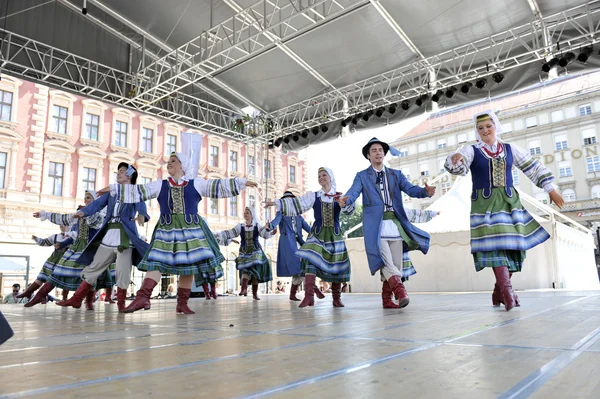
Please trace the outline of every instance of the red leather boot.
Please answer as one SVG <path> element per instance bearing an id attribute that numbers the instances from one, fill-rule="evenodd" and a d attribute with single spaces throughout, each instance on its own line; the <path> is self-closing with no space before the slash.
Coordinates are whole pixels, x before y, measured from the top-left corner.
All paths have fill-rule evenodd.
<path id="1" fill-rule="evenodd" d="M 189 314 L 194 314 L 195 312 L 190 309 L 187 304 L 191 293 L 191 289 L 178 288 L 177 295 L 177 302 L 176 313 Z"/>
<path id="2" fill-rule="evenodd" d="M 325 297 L 325 296 L 321 291 L 319 287 L 315 284 L 314 287 L 314 292 L 315 296 L 319 299 L 324 299 Z"/>
<path id="3" fill-rule="evenodd" d="M 395 275 L 389 278 L 388 282 L 394 294 L 399 301 L 400 308 L 404 308 L 409 304 L 410 300 L 408 296 L 405 288 L 401 280 L 400 276 Z"/>
<path id="4" fill-rule="evenodd" d="M 87 296 L 89 291 L 92 290 L 93 292 L 93 287 L 88 283 L 86 281 L 82 281 L 82 282 L 79 286 L 76 291 L 71 298 L 66 301 L 61 301 L 57 302 L 57 305 L 65 307 L 69 307 L 70 306 L 74 308 L 80 308 L 83 301 Z"/>
<path id="5" fill-rule="evenodd" d="M 96 293 L 96 291 L 92 289 L 87 293 L 87 294 L 85 298 L 86 310 L 94 310 L 94 304 Z"/>
<path id="6" fill-rule="evenodd" d="M 212 282 L 210 283 L 211 291 L 211 295 L 213 299 L 217 299 L 218 295 L 217 296 L 216 286 L 216 282 Z"/>
<path id="7" fill-rule="evenodd" d="M 132 313 L 140 309 L 149 310 L 151 306 L 150 297 L 154 288 L 158 283 L 152 279 L 146 278 L 143 281 L 141 288 L 137 291 L 136 296 L 132 303 L 123 310 L 123 313 Z"/>
<path id="8" fill-rule="evenodd" d="M 249 279 L 243 278 L 242 281 L 241 285 L 241 289 L 238 295 L 241 296 L 247 296 L 248 280 Z"/>
<path id="9" fill-rule="evenodd" d="M 252 279 L 252 291 L 253 299 L 256 300 L 260 300 L 260 298 L 258 296 L 258 282 L 254 276 Z"/>
<path id="10" fill-rule="evenodd" d="M 208 283 L 203 283 L 205 284 L 202 284 L 203 291 L 204 291 L 206 301 L 211 299 L 211 295 L 209 290 L 209 286 Z"/>
<path id="11" fill-rule="evenodd" d="M 127 291 L 128 290 L 117 287 L 117 304 L 119 313 L 123 313 L 123 312 L 125 308 L 125 303 Z"/>
<path id="12" fill-rule="evenodd" d="M 20 299 L 21 298 L 26 298 L 30 299 L 33 294 L 37 289 L 41 287 L 41 285 L 35 281 L 31 284 L 30 284 L 24 292 L 16 296 L 16 298 Z"/>
<path id="13" fill-rule="evenodd" d="M 23 306 L 26 307 L 31 307 L 46 300 L 48 293 L 50 293 L 54 287 L 51 283 L 47 282 L 46 282 L 40 288 L 32 299 Z"/>
<path id="14" fill-rule="evenodd" d="M 520 307 L 520 302 L 518 297 L 516 293 L 512 289 L 514 300 L 515 298 L 515 305 L 516 307 Z M 513 273 L 511 271 L 509 274 L 509 278 L 511 281 Z M 511 284 L 511 290 L 512 288 L 512 282 Z"/>
<path id="15" fill-rule="evenodd" d="M 299 305 L 300 309 L 307 306 L 314 306 L 314 294 L 315 280 L 316 276 L 313 274 L 307 274 L 305 277 L 305 294 L 304 298 Z"/>
<path id="16" fill-rule="evenodd" d="M 332 289 L 333 305 L 335 307 L 345 307 L 343 303 L 341 301 L 341 290 L 342 284 L 340 283 L 332 283 L 331 288 Z"/>
<path id="17" fill-rule="evenodd" d="M 112 288 L 105 288 L 105 302 L 112 304 L 116 302 L 112 299 Z"/>
<path id="18" fill-rule="evenodd" d="M 512 290 L 508 268 L 505 266 L 501 267 L 493 267 L 494 275 L 495 273 L 496 280 L 501 292 L 505 306 L 506 311 L 510 311 L 515 305 L 515 301 Z"/>
<path id="19" fill-rule="evenodd" d="M 492 294 L 492 298 L 493 306 L 500 306 L 500 304 L 504 304 L 502 294 L 499 287 L 498 283 L 495 283 L 494 288 L 494 290 Z"/>
<path id="20" fill-rule="evenodd" d="M 383 308 L 400 308 L 400 306 L 394 302 L 392 297 L 393 293 L 388 281 L 384 281 L 382 287 L 382 300 Z"/>
<path id="21" fill-rule="evenodd" d="M 291 284 L 289 299 L 292 301 L 299 301 L 301 300 L 297 298 L 296 295 L 298 289 L 298 285 Z"/>

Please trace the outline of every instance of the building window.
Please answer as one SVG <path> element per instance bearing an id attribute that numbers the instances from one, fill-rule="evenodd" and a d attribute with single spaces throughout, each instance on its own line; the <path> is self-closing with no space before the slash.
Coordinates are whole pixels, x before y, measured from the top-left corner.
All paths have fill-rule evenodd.
<path id="1" fill-rule="evenodd" d="M 177 151 L 177 144 L 176 146 L 177 141 L 177 137 L 174 135 L 169 134 L 168 133 L 166 142 L 167 150 L 167 154 L 169 155 Z"/>
<path id="2" fill-rule="evenodd" d="M 591 198 L 594 199 L 600 199 L 600 185 L 594 185 L 591 190 Z"/>
<path id="3" fill-rule="evenodd" d="M 248 175 L 255 175 L 255 157 L 251 155 L 248 155 L 247 161 L 248 163 Z"/>
<path id="4" fill-rule="evenodd" d="M 438 149 L 442 149 L 447 147 L 446 139 L 438 139 L 437 142 L 437 147 Z"/>
<path id="5" fill-rule="evenodd" d="M 518 169 L 514 168 L 513 167 L 512 172 L 513 186 L 519 184 L 519 178 Z"/>
<path id="6" fill-rule="evenodd" d="M 0 153 L 0 188 L 5 188 L 6 175 L 7 161 L 7 153 L 1 152 Z"/>
<path id="7" fill-rule="evenodd" d="M 97 169 L 84 167 L 82 171 L 83 172 L 82 181 L 84 190 L 95 190 L 96 174 L 96 170 Z"/>
<path id="8" fill-rule="evenodd" d="M 408 148 L 402 148 L 401 150 L 400 148 L 400 153 L 399 157 L 407 157 L 408 155 Z"/>
<path id="9" fill-rule="evenodd" d="M 421 164 L 419 168 L 420 170 L 420 176 L 429 176 L 428 164 Z"/>
<path id="10" fill-rule="evenodd" d="M 209 163 L 210 166 L 214 167 L 218 167 L 219 165 L 219 147 L 217 146 L 210 146 Z"/>
<path id="11" fill-rule="evenodd" d="M 537 126 L 538 123 L 536 115 L 532 117 L 529 117 L 525 119 L 525 122 L 526 128 L 529 128 Z"/>
<path id="12" fill-rule="evenodd" d="M 445 194 L 450 190 L 451 186 L 451 182 L 443 182 L 442 184 L 441 182 L 442 194 L 443 195 Z"/>
<path id="13" fill-rule="evenodd" d="M 575 191 L 571 189 L 567 189 L 562 192 L 562 196 L 563 196 L 565 202 L 571 202 L 576 201 L 576 198 Z"/>
<path id="14" fill-rule="evenodd" d="M 533 140 L 529 141 L 529 146 L 530 154 L 533 156 L 541 154 L 541 149 L 540 140 Z"/>
<path id="15" fill-rule="evenodd" d="M 271 179 L 271 164 L 270 160 L 266 159 L 264 161 L 264 178 L 267 179 Z"/>
<path id="16" fill-rule="evenodd" d="M 238 172 L 238 152 L 236 151 L 230 151 L 230 171 Z"/>
<path id="17" fill-rule="evenodd" d="M 595 129 L 594 127 L 590 128 L 582 129 L 582 133 L 584 145 L 596 144 Z"/>
<path id="18" fill-rule="evenodd" d="M 98 141 L 99 123 L 100 117 L 101 116 L 89 113 L 86 113 L 86 120 L 85 131 L 86 137 L 84 138 L 91 140 Z"/>
<path id="19" fill-rule="evenodd" d="M 50 180 L 51 190 L 50 194 L 56 196 L 62 196 L 63 179 L 64 169 L 64 164 L 60 163 L 53 162 L 49 162 L 49 169 L 48 176 Z"/>
<path id="20" fill-rule="evenodd" d="M 255 196 L 253 195 L 249 195 L 249 199 L 248 201 L 249 207 L 254 208 L 255 206 Z"/>
<path id="21" fill-rule="evenodd" d="M 506 122 L 508 123 L 503 123 L 502 126 L 503 133 L 508 133 L 513 131 L 513 129 L 512 122 Z"/>
<path id="22" fill-rule="evenodd" d="M 551 114 L 551 121 L 554 122 L 558 122 L 563 120 L 564 118 L 563 110 L 556 110 L 558 111 L 553 111 Z"/>
<path id="23" fill-rule="evenodd" d="M 10 121 L 12 113 L 12 105 L 13 93 L 8 91 L 0 90 L 0 119 L 6 121 Z"/>
<path id="24" fill-rule="evenodd" d="M 418 146 L 417 150 L 419 153 L 426 152 L 427 150 L 427 144 L 425 143 L 419 143 Z"/>
<path id="25" fill-rule="evenodd" d="M 579 115 L 582 116 L 586 116 L 591 114 L 592 113 L 591 104 L 585 104 L 587 105 L 583 105 L 579 106 Z"/>
<path id="26" fill-rule="evenodd" d="M 590 157 L 586 158 L 587 170 L 588 173 L 600 171 L 600 157 L 598 156 L 593 156 L 595 157 Z"/>
<path id="27" fill-rule="evenodd" d="M 446 159 L 441 159 L 438 161 L 439 167 L 439 173 L 445 173 L 446 171 L 445 166 L 444 168 L 445 160 Z"/>
<path id="28" fill-rule="evenodd" d="M 66 134 L 67 130 L 67 124 L 68 108 L 56 105 L 53 106 L 52 127 L 52 131 L 58 133 Z"/>
<path id="29" fill-rule="evenodd" d="M 401 171 L 403 175 L 407 178 L 406 179 L 410 181 L 410 169 L 408 168 L 403 168 Z"/>
<path id="30" fill-rule="evenodd" d="M 127 146 L 127 134 L 128 126 L 126 122 L 119 121 L 115 121 L 115 144 L 116 146 L 125 147 Z"/>
<path id="31" fill-rule="evenodd" d="M 231 199 L 230 200 L 229 206 L 230 204 L 229 211 L 229 215 L 232 216 L 237 216 L 237 206 L 238 208 L 237 196 L 229 198 Z"/>
<path id="32" fill-rule="evenodd" d="M 210 214 L 217 215 L 218 213 L 218 199 L 214 198 L 211 198 L 210 201 Z"/>
<path id="33" fill-rule="evenodd" d="M 152 153 L 153 151 L 153 137 L 154 131 L 151 129 L 146 128 L 142 128 L 142 151 L 148 153 Z"/>
<path id="34" fill-rule="evenodd" d="M 457 136 L 457 141 L 459 144 L 468 142 L 467 141 L 467 135 L 466 133 L 462 133 Z"/>
<path id="35" fill-rule="evenodd" d="M 559 176 L 562 177 L 568 177 L 572 176 L 572 169 L 570 163 L 568 162 L 562 161 L 564 162 L 559 162 Z"/>
<path id="36" fill-rule="evenodd" d="M 292 183 L 296 183 L 296 167 L 293 165 L 292 164 L 289 168 L 289 182 Z"/>
<path id="37" fill-rule="evenodd" d="M 555 135 L 555 147 L 557 151 L 565 150 L 568 148 L 567 135 L 565 134 Z"/>
<path id="38" fill-rule="evenodd" d="M 548 195 L 545 193 L 539 193 L 535 195 L 536 200 L 537 200 L 542 203 L 547 205 L 549 203 L 548 200 Z"/>

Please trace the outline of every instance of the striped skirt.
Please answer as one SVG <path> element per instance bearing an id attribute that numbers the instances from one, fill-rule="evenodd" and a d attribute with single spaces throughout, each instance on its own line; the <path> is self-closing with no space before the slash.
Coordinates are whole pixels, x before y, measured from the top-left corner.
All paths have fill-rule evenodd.
<path id="1" fill-rule="evenodd" d="M 273 280 L 271 264 L 268 258 L 260 247 L 244 253 L 240 248 L 240 253 L 236 260 L 236 268 L 239 270 L 240 280 L 244 274 L 251 276 L 249 278 L 254 278 L 260 283 L 271 281 Z"/>
<path id="2" fill-rule="evenodd" d="M 526 256 L 526 251 L 546 241 L 550 236 L 522 205 L 518 193 L 515 189 L 509 190 L 513 195 L 509 196 L 503 188 L 494 188 L 489 198 L 483 198 L 481 190 L 477 190 L 477 198 L 472 201 L 470 220 L 471 228 L 471 251 L 473 255 L 476 270 L 480 271 L 486 267 L 496 267 L 507 266 L 511 272 L 520 272 Z"/>
<path id="3" fill-rule="evenodd" d="M 295 254 L 301 258 L 302 275 L 309 274 L 314 274 L 322 280 L 327 282 L 338 283 L 343 283 L 350 280 L 350 261 L 342 232 L 336 235 L 333 227 L 325 227 L 317 234 L 311 233 L 305 243 Z"/>
<path id="4" fill-rule="evenodd" d="M 162 216 L 153 233 L 150 246 L 144 257 L 137 267 L 140 271 L 159 271 L 164 274 L 210 276 L 222 276 L 221 263 L 225 260 L 214 237 L 203 219 L 199 216 L 190 222 L 186 221 L 183 214 L 172 214 L 166 218 Z M 165 222 L 168 217 L 170 223 Z"/>
<path id="5" fill-rule="evenodd" d="M 56 265 L 62 258 L 67 248 L 63 248 L 62 250 L 55 250 L 48 259 L 44 263 L 41 270 L 36 279 L 40 281 L 45 282 L 48 280 L 49 276 L 53 274 L 54 269 Z"/>
<path id="6" fill-rule="evenodd" d="M 68 290 L 76 290 L 82 282 L 81 274 L 85 266 L 76 263 L 83 251 L 87 245 L 87 240 L 78 238 L 76 242 L 67 248 L 62 257 L 56 264 L 52 273 L 46 280 L 56 287 Z M 114 285 L 114 278 L 112 278 L 108 269 L 98 278 L 95 289 L 110 288 Z"/>

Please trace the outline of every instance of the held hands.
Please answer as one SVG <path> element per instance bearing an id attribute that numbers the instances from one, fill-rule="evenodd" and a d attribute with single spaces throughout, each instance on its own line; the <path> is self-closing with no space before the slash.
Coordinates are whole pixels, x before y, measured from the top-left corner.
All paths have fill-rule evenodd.
<path id="1" fill-rule="evenodd" d="M 550 205 L 553 201 L 559 209 L 564 205 L 564 201 L 561 195 L 556 191 L 558 190 L 554 190 L 549 193 L 550 201 Z"/>
<path id="2" fill-rule="evenodd" d="M 335 201 L 338 203 L 341 208 L 344 208 L 349 197 L 347 196 L 343 196 L 345 197 L 336 197 Z"/>
<path id="3" fill-rule="evenodd" d="M 37 241 L 37 236 L 33 235 L 31 236 L 32 240 Z"/>
<path id="4" fill-rule="evenodd" d="M 110 193 L 110 186 L 106 186 L 95 193 L 99 196 L 104 195 Z"/>
<path id="5" fill-rule="evenodd" d="M 232 240 L 230 241 L 236 244 L 240 244 L 241 243 L 237 240 Z"/>
<path id="6" fill-rule="evenodd" d="M 428 196 L 431 197 L 435 194 L 436 188 L 437 187 L 427 185 L 427 183 L 425 183 L 425 188 Z"/>
<path id="7" fill-rule="evenodd" d="M 460 162 L 464 162 L 464 158 L 462 154 L 458 153 L 456 153 L 451 157 L 452 165 L 456 165 Z"/>
<path id="8" fill-rule="evenodd" d="M 131 220 L 135 220 L 139 226 L 143 226 L 145 222 L 145 217 L 143 215 L 139 215 L 135 218 Z"/>
<path id="9" fill-rule="evenodd" d="M 246 187 L 258 187 L 258 184 L 256 182 L 248 180 L 246 183 Z"/>
<path id="10" fill-rule="evenodd" d="M 60 243 L 55 243 L 54 246 L 55 249 L 58 250 L 60 249 Z"/>
<path id="11" fill-rule="evenodd" d="M 72 219 L 77 219 L 85 217 L 84 216 L 84 214 L 80 211 L 75 213 L 74 213 L 72 217 L 74 218 Z"/>
<path id="12" fill-rule="evenodd" d="M 41 212 L 34 212 L 33 215 L 34 218 L 40 218 L 41 216 Z"/>
<path id="13" fill-rule="evenodd" d="M 268 200 L 264 202 L 265 204 L 264 209 L 265 207 L 265 209 L 270 207 L 275 206 L 275 202 L 270 200 Z"/>

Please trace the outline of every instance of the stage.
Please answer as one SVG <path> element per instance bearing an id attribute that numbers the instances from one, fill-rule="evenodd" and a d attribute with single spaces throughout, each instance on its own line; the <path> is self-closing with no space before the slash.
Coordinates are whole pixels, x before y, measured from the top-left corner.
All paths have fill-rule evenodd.
<path id="1" fill-rule="evenodd" d="M 411 294 L 411 304 L 404 310 L 382 309 L 380 296 L 375 294 L 347 294 L 342 297 L 346 308 L 333 309 L 330 293 L 313 308 L 300 309 L 284 295 L 263 295 L 259 302 L 249 297 L 221 297 L 217 300 L 192 299 L 189 306 L 198 313 L 190 316 L 175 315 L 176 300 L 153 300 L 152 310 L 123 315 L 118 314 L 115 306 L 97 302 L 95 312 L 61 308 L 52 303 L 27 309 L 16 305 L 0 305 L 2 311 L 15 331 L 15 336 L 0 347 L 0 398 L 32 397 L 93 398 L 132 397 L 181 398 L 417 398 L 600 398 L 600 291 L 555 291 L 518 291 L 522 306 L 509 312 L 491 306 L 491 293 Z"/>

